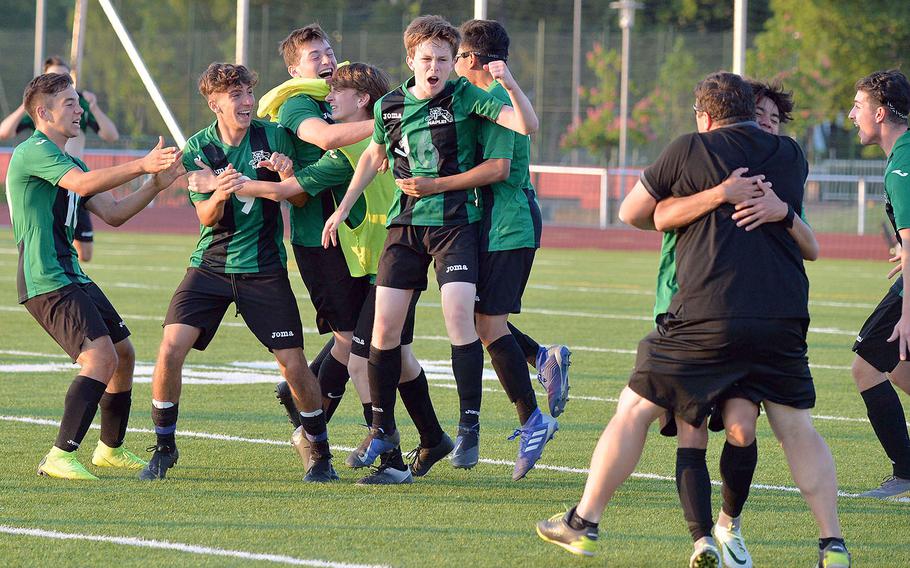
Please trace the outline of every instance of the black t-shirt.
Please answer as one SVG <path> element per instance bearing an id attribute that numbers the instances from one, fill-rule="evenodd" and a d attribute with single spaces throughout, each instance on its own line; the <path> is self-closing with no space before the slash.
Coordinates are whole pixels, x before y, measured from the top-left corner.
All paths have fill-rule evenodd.
<path id="1" fill-rule="evenodd" d="M 679 289 L 668 310 L 682 319 L 761 318 L 808 318 L 808 282 L 799 248 L 782 222 L 767 223 L 749 232 L 737 226 L 731 217 L 735 210 L 733 205 L 725 204 L 677 232 L 676 266 Z M 719 128 L 708 132 L 683 135 L 672 142 L 655 162 L 643 172 L 641 179 L 646 189 L 658 201 L 671 196 L 684 197 L 718 185 L 740 166 L 750 168 L 746 175 L 764 174 L 778 196 L 800 214 L 808 166 L 800 146 L 791 138 L 766 134 L 752 121 Z"/>

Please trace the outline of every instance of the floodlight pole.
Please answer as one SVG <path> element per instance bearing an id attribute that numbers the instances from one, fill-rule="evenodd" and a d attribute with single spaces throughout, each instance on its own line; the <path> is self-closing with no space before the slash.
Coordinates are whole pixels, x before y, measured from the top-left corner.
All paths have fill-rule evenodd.
<path id="1" fill-rule="evenodd" d="M 474 19 L 484 20 L 487 19 L 487 0 L 474 0 Z"/>
<path id="2" fill-rule="evenodd" d="M 33 74 L 37 76 L 42 73 L 43 69 L 45 34 L 45 24 L 46 4 L 45 0 L 36 0 L 35 33 L 34 47 Z"/>
<path id="3" fill-rule="evenodd" d="M 176 143 L 181 148 L 185 146 L 186 141 L 176 121 L 131 39 L 110 0 L 98 0 L 105 14 L 122 44 L 150 96 Z"/>
<path id="4" fill-rule="evenodd" d="M 622 40 L 620 100 L 620 129 L 619 152 L 619 167 L 623 169 L 626 165 L 627 147 L 628 113 L 628 93 L 629 87 L 628 80 L 631 45 L 630 38 L 631 29 L 634 23 L 635 10 L 642 8 L 643 4 L 628 0 L 621 0 L 610 4 L 611 8 L 619 10 L 620 18 L 619 22 L 622 30 Z"/>
<path id="5" fill-rule="evenodd" d="M 742 76 L 745 72 L 745 58 L 746 48 L 748 0 L 735 0 L 734 13 L 733 55 L 732 72 Z"/>
<path id="6" fill-rule="evenodd" d="M 76 0 L 75 5 L 72 36 L 70 58 L 70 69 L 74 84 L 78 88 L 81 77 L 81 71 L 84 49 L 84 40 L 86 27 L 88 0 Z"/>
<path id="7" fill-rule="evenodd" d="M 581 15 L 582 11 L 581 0 L 574 0 L 573 11 L 573 31 L 572 54 L 572 96 L 571 101 L 572 121 L 572 125 L 576 127 L 580 124 L 580 92 L 581 70 Z M 572 151 L 571 156 L 571 164 L 578 164 L 578 149 Z"/>
<path id="8" fill-rule="evenodd" d="M 237 0 L 236 33 L 235 63 L 239 65 L 247 65 L 248 43 L 249 11 L 249 0 Z"/>

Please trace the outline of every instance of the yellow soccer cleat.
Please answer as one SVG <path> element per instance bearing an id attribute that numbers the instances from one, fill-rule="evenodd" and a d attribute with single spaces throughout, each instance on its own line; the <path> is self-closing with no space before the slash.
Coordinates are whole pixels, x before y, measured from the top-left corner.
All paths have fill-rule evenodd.
<path id="1" fill-rule="evenodd" d="M 99 478 L 90 473 L 76 458 L 75 452 L 66 452 L 56 447 L 52 447 L 50 451 L 41 461 L 37 470 L 38 475 L 55 478 L 77 480 L 98 480 Z"/>
<path id="2" fill-rule="evenodd" d="M 144 468 L 148 463 L 123 447 L 112 448 L 100 441 L 93 452 L 92 461 L 93 465 L 100 467 L 110 467 L 136 470 Z"/>
<path id="3" fill-rule="evenodd" d="M 537 524 L 537 535 L 545 541 L 559 546 L 576 555 L 593 556 L 595 552 L 598 535 L 597 528 L 587 528 L 579 530 L 572 528 L 567 522 L 574 509 L 565 514 L 557 514 Z"/>

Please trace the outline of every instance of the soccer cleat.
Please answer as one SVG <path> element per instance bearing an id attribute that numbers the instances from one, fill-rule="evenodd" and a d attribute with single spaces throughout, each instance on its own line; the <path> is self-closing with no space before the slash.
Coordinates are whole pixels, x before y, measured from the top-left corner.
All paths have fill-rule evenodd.
<path id="1" fill-rule="evenodd" d="M 751 557 L 747 549 L 739 527 L 732 524 L 729 526 L 723 526 L 716 523 L 712 532 L 722 557 L 722 563 L 725 568 L 752 568 L 753 564 Z"/>
<path id="2" fill-rule="evenodd" d="M 538 381 L 547 390 L 549 410 L 552 417 L 558 417 L 564 410 L 568 399 L 569 383 L 568 369 L 570 365 L 571 352 L 566 345 L 555 345 L 545 350 L 541 348 L 537 358 L 536 365 L 538 372 Z"/>
<path id="3" fill-rule="evenodd" d="M 380 466 L 375 468 L 373 472 L 357 481 L 357 485 L 380 485 L 407 484 L 414 483 L 410 469 L 404 464 L 400 449 L 396 447 L 392 450 L 383 454 L 380 459 Z"/>
<path id="4" fill-rule="evenodd" d="M 112 448 L 99 441 L 92 455 L 92 464 L 99 467 L 109 467 L 130 469 L 134 470 L 141 469 L 147 465 L 147 462 L 121 446 L 122 447 Z"/>
<path id="5" fill-rule="evenodd" d="M 350 453 L 346 458 L 345 463 L 348 467 L 356 469 L 359 468 L 367 467 L 369 464 L 363 462 L 362 459 L 368 448 L 372 439 L 372 434 L 368 433 L 359 446 Z"/>
<path id="6" fill-rule="evenodd" d="M 593 556 L 595 552 L 598 535 L 596 528 L 574 529 L 568 523 L 568 519 L 572 512 L 571 509 L 568 513 L 554 515 L 547 520 L 538 522 L 536 528 L 538 536 L 545 541 L 559 546 L 576 555 Z"/>
<path id="7" fill-rule="evenodd" d="M 709 538 L 701 538 L 695 544 L 695 549 L 689 561 L 689 568 L 717 568 L 721 565 L 720 554 L 716 546 L 708 542 Z"/>
<path id="8" fill-rule="evenodd" d="M 306 482 L 321 483 L 334 481 L 340 479 L 335 471 L 331 463 L 331 453 L 326 456 L 320 456 L 312 458 L 311 466 L 307 471 L 304 480 Z"/>
<path id="9" fill-rule="evenodd" d="M 456 439 L 451 459 L 452 464 L 454 468 L 468 469 L 472 468 L 479 462 L 479 423 L 475 425 L 467 427 L 459 425 Z"/>
<path id="10" fill-rule="evenodd" d="M 304 471 L 309 471 L 313 465 L 312 446 L 310 442 L 307 438 L 303 426 L 298 426 L 295 430 L 292 436 L 292 445 L 297 452 L 304 466 Z"/>
<path id="11" fill-rule="evenodd" d="M 301 426 L 300 415 L 294 402 L 292 393 L 288 384 L 285 380 L 276 384 L 275 391 L 276 397 L 281 405 L 285 408 L 286 413 L 290 422 L 295 429 Z"/>
<path id="12" fill-rule="evenodd" d="M 364 452 L 358 456 L 360 463 L 363 463 L 363 467 L 371 465 L 379 456 L 397 448 L 400 443 L 400 434 L 397 429 L 390 434 L 386 434 L 382 428 L 371 428 L 370 433 L 370 440 L 369 444 Z"/>
<path id="13" fill-rule="evenodd" d="M 830 543 L 823 549 L 819 550 L 819 561 L 816 568 L 851 568 L 851 555 L 843 544 L 835 541 Z"/>
<path id="14" fill-rule="evenodd" d="M 454 445 L 450 437 L 446 434 L 442 432 L 442 438 L 439 443 L 435 446 L 428 448 L 420 446 L 408 453 L 407 457 L 411 460 L 409 468 L 413 476 L 417 477 L 421 477 L 427 474 L 434 464 L 447 456 L 453 450 Z"/>
<path id="15" fill-rule="evenodd" d="M 164 479 L 166 475 L 167 470 L 175 466 L 178 460 L 179 453 L 176 447 L 160 446 L 152 446 L 146 449 L 154 452 L 147 465 L 139 472 L 139 480 L 149 480 Z"/>
<path id="16" fill-rule="evenodd" d="M 875 498 L 885 500 L 899 500 L 910 498 L 910 479 L 905 479 L 895 476 L 890 476 L 885 478 L 878 488 L 865 492 L 859 495 L 861 497 Z"/>
<path id="17" fill-rule="evenodd" d="M 520 480 L 530 471 L 541 456 L 545 445 L 551 440 L 558 429 L 558 424 L 555 418 L 544 415 L 538 407 L 521 428 L 517 429 L 509 438 L 510 440 L 520 437 L 518 454 L 513 472 L 513 480 Z"/>
<path id="18" fill-rule="evenodd" d="M 56 447 L 52 447 L 48 454 L 41 460 L 37 469 L 37 475 L 54 478 L 76 480 L 96 480 L 100 479 L 88 471 L 76 458 L 75 452 L 67 452 Z"/>

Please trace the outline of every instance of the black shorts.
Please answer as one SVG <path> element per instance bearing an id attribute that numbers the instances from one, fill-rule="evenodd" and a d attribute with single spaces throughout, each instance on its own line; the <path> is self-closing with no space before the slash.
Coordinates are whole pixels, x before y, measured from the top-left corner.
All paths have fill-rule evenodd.
<path id="1" fill-rule="evenodd" d="M 723 418 L 723 406 L 726 401 L 737 398 L 746 399 L 750 399 L 744 393 L 737 382 L 717 398 L 708 418 L 708 430 L 715 432 L 719 432 L 724 430 L 725 426 Z M 662 418 L 660 424 L 660 431 L 661 435 L 669 437 L 675 437 L 678 433 L 674 415 L 670 410 Z M 756 403 L 759 414 L 761 413 L 761 408 L 760 404 Z"/>
<path id="2" fill-rule="evenodd" d="M 735 385 L 740 396 L 757 404 L 765 400 L 800 409 L 813 408 L 815 400 L 815 391 L 808 364 L 806 340 L 808 319 L 762 319 L 684 320 L 671 317 L 662 318 L 657 328 L 639 343 L 637 359 L 629 384 L 631 389 L 644 398 L 674 413 L 693 425 L 700 426 L 726 391 Z"/>
<path id="3" fill-rule="evenodd" d="M 369 356 L 375 312 L 376 288 L 371 286 L 353 334 L 351 348 L 351 353 L 368 360 Z M 412 295 L 411 301 L 402 331 L 400 345 L 409 345 L 413 343 L 416 305 L 422 292 L 415 290 Z"/>
<path id="4" fill-rule="evenodd" d="M 256 337 L 269 351 L 303 347 L 303 333 L 298 308 L 286 272 L 263 273 L 225 274 L 190 267 L 170 302 L 163 325 L 182 324 L 201 329 L 201 334 L 193 346 L 196 350 L 204 350 L 213 338 L 225 313 L 232 302 L 236 304 L 237 310 Z"/>
<path id="5" fill-rule="evenodd" d="M 74 234 L 74 240 L 85 242 L 93 242 L 93 225 L 90 212 L 83 206 L 77 207 L 77 222 Z"/>
<path id="6" fill-rule="evenodd" d="M 478 248 L 479 244 L 478 223 L 473 224 L 437 227 L 402 225 L 391 226 L 379 261 L 376 285 L 392 288 L 410 290 L 425 290 L 427 286 L 427 269 L 433 261 L 439 287 L 451 282 L 464 282 L 476 284 L 478 280 Z"/>
<path id="7" fill-rule="evenodd" d="M 97 285 L 93 283 L 71 284 L 57 290 L 34 297 L 23 303 L 26 309 L 75 362 L 82 351 L 82 346 L 85 340 L 91 341 L 106 335 L 110 336 L 112 342 L 116 344 L 130 336 L 129 330 L 116 310 Z"/>
<path id="8" fill-rule="evenodd" d="M 863 325 L 852 348 L 857 355 L 881 372 L 891 373 L 899 362 L 899 346 L 897 341 L 887 342 L 902 314 L 902 297 L 894 290 L 903 288 L 902 276 L 887 293 Z"/>
<path id="9" fill-rule="evenodd" d="M 475 305 L 475 312 L 487 315 L 502 315 L 512 313 L 520 313 L 522 297 L 530 275 L 536 250 L 532 248 L 523 248 L 513 250 L 480 252 L 480 271 L 477 292 L 478 301 Z"/>
<path id="10" fill-rule="evenodd" d="M 316 324 L 320 334 L 332 332 L 349 332 L 354 330 L 362 307 L 371 286 L 368 277 L 352 278 L 343 253 L 339 247 L 306 247 L 293 245 L 293 249 L 300 274 L 310 296 L 311 301 L 316 311 Z"/>

